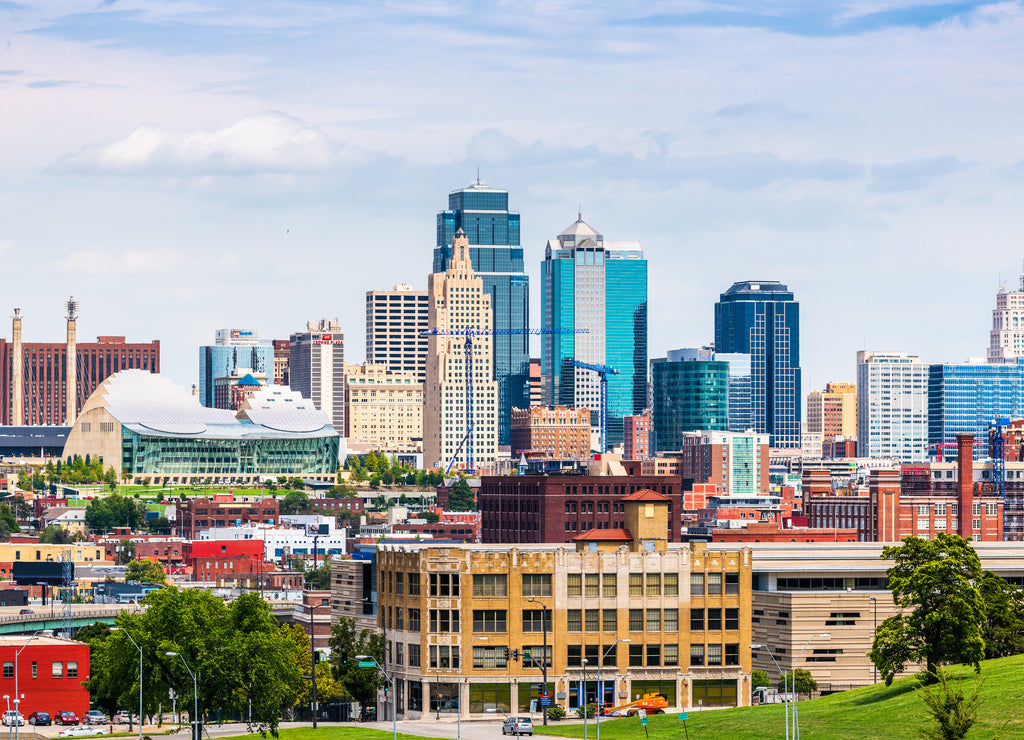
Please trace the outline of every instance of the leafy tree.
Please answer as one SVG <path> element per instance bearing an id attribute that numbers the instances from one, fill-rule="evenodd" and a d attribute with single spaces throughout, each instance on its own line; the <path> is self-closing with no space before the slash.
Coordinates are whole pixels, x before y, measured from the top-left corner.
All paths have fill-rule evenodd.
<path id="1" fill-rule="evenodd" d="M 71 537 L 67 529 L 56 525 L 49 525 L 43 531 L 39 533 L 38 539 L 41 544 L 67 544 L 71 542 Z"/>
<path id="2" fill-rule="evenodd" d="M 152 560 L 146 559 L 132 559 L 127 565 L 125 576 L 125 581 L 136 581 L 141 583 L 162 585 L 167 581 L 162 566 L 158 563 Z"/>
<path id="3" fill-rule="evenodd" d="M 370 479 L 369 484 L 371 488 L 376 489 L 380 487 L 381 483 L 381 479 L 378 474 L 374 473 Z"/>
<path id="4" fill-rule="evenodd" d="M 939 533 L 933 541 L 913 537 L 903 538 L 903 545 L 883 547 L 882 557 L 895 561 L 887 572 L 894 603 L 903 611 L 879 624 L 869 656 L 888 685 L 909 664 L 925 661 L 929 677 L 935 677 L 938 666 L 945 663 L 970 663 L 980 672 L 980 661 L 984 656 L 984 643 L 981 628 L 985 615 L 985 605 L 977 586 L 982 576 L 980 561 L 969 541 L 959 536 Z"/>
<path id="5" fill-rule="evenodd" d="M 329 497 L 336 498 L 344 498 L 351 497 L 353 492 L 349 486 L 342 484 L 338 484 L 328 489 L 327 494 Z"/>
<path id="6" fill-rule="evenodd" d="M 424 520 L 428 523 L 438 523 L 440 520 L 440 516 L 436 512 L 430 511 L 423 511 L 416 514 L 416 518 Z"/>
<path id="7" fill-rule="evenodd" d="M 450 488 L 448 496 L 448 503 L 446 509 L 450 511 L 475 511 L 477 507 L 473 492 L 467 481 L 464 477 L 460 477 Z"/>
<path id="8" fill-rule="evenodd" d="M 110 626 L 104 622 L 96 622 L 79 629 L 75 634 L 75 639 L 82 642 L 87 642 L 92 646 L 94 642 L 101 642 L 109 637 L 111 633 Z"/>
<path id="9" fill-rule="evenodd" d="M 794 691 L 798 694 L 809 695 L 818 688 L 818 685 L 810 672 L 805 669 L 796 669 L 785 674 L 785 684 L 782 676 L 780 676 L 777 686 L 780 691 Z M 788 685 L 788 689 L 783 687 Z"/>
<path id="10" fill-rule="evenodd" d="M 136 551 L 134 541 L 130 540 L 122 540 L 116 552 L 116 562 L 120 565 L 126 565 L 134 559 Z"/>
<path id="11" fill-rule="evenodd" d="M 301 490 L 290 490 L 282 499 L 279 506 L 280 513 L 289 515 L 294 514 L 304 514 L 311 510 L 311 505 L 307 494 Z"/>
<path id="12" fill-rule="evenodd" d="M 752 670 L 751 679 L 751 691 L 755 690 L 760 687 L 770 687 L 772 684 L 769 676 L 767 672 L 759 669 Z"/>
<path id="13" fill-rule="evenodd" d="M 166 517 L 160 516 L 146 522 L 146 529 L 152 533 L 169 533 L 171 526 L 169 521 Z"/>
<path id="14" fill-rule="evenodd" d="M 134 530 L 139 528 L 145 519 L 145 507 L 141 502 L 114 493 L 103 498 L 97 498 L 90 501 L 86 509 L 86 522 L 90 529 L 100 532 L 106 532 L 115 527 L 129 527 Z"/>
<path id="15" fill-rule="evenodd" d="M 932 688 L 920 687 L 915 689 L 926 705 L 928 713 L 932 716 L 935 725 L 919 728 L 920 735 L 927 740 L 962 740 L 977 721 L 979 709 L 982 700 L 980 695 L 981 677 L 976 675 L 970 696 L 965 697 L 961 679 L 951 681 L 940 667 L 933 678 L 935 684 Z"/>
<path id="16" fill-rule="evenodd" d="M 989 571 L 985 571 L 978 587 L 985 604 L 985 616 L 982 628 L 985 645 L 985 658 L 989 659 L 1024 653 L 1024 591 L 1006 582 L 1003 578 Z"/>
<path id="17" fill-rule="evenodd" d="M 305 573 L 305 587 L 308 589 L 323 590 L 329 590 L 331 586 L 331 564 L 329 560 L 325 560 L 318 568 L 307 570 Z"/>
<path id="18" fill-rule="evenodd" d="M 357 633 L 355 619 L 340 617 L 338 623 L 332 625 L 329 644 L 332 650 L 331 661 L 332 668 L 337 679 L 353 699 L 365 706 L 375 703 L 378 691 L 386 682 L 376 668 L 359 668 L 356 655 L 366 655 L 374 657 L 380 665 L 384 665 L 387 642 L 384 634 L 365 629 Z"/>
<path id="19" fill-rule="evenodd" d="M 2 523 L 8 536 L 14 533 L 20 532 L 20 527 L 11 506 L 5 502 L 0 505 L 0 523 Z"/>
<path id="20" fill-rule="evenodd" d="M 312 656 L 309 637 L 300 625 L 293 624 L 282 625 L 282 631 L 294 644 L 297 657 L 297 666 L 303 679 L 298 690 L 294 696 L 292 705 L 310 704 L 312 700 L 311 681 L 304 677 L 312 675 Z M 317 665 L 317 674 L 316 681 L 318 702 L 341 698 L 344 693 L 344 688 L 336 679 L 332 668 L 329 662 L 322 659 Z"/>

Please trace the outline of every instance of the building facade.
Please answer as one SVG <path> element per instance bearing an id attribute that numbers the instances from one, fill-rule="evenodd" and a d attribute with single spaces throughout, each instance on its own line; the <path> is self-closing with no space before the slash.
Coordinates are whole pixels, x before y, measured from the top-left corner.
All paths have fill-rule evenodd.
<path id="1" fill-rule="evenodd" d="M 1024 413 L 1024 355 L 1016 359 L 1009 359 L 1001 363 L 985 363 L 980 361 L 956 364 L 931 364 L 928 371 L 928 440 L 929 450 L 943 444 L 947 456 L 956 451 L 956 435 L 962 433 L 971 433 L 979 440 L 987 439 L 989 428 L 996 419 L 1021 417 Z M 974 458 L 979 459 L 988 456 L 987 444 L 975 445 Z"/>
<path id="2" fill-rule="evenodd" d="M 906 463 L 927 460 L 928 429 L 928 366 L 918 357 L 899 352 L 858 351 L 857 356 L 857 396 L 858 452 L 862 457 L 877 458 L 896 458 Z"/>
<path id="3" fill-rule="evenodd" d="M 326 414 L 334 428 L 342 434 L 345 427 L 345 384 L 344 335 L 337 320 L 322 320 L 307 322 L 306 332 L 293 333 L 290 337 L 289 360 L 289 387 L 298 392 L 305 398 L 312 400 L 316 408 Z"/>
<path id="4" fill-rule="evenodd" d="M 715 360 L 713 351 L 701 349 L 682 349 L 669 351 L 667 357 L 651 360 L 652 407 L 651 412 L 655 452 L 680 450 L 685 433 L 700 430 L 715 430 L 724 431 L 729 428 L 729 366 L 727 362 Z"/>
<path id="5" fill-rule="evenodd" d="M 831 445 L 837 436 L 847 439 L 856 438 L 857 430 L 856 383 L 828 383 L 824 391 L 811 391 L 807 397 L 807 409 L 806 434 L 821 434 L 823 445 Z"/>
<path id="6" fill-rule="evenodd" d="M 199 397 L 201 405 L 214 408 L 215 394 L 215 382 L 217 378 L 229 377 L 238 370 L 269 377 L 273 376 L 275 369 L 275 349 L 271 342 L 260 340 L 258 332 L 250 329 L 218 329 L 215 334 L 215 344 L 199 347 Z"/>
<path id="7" fill-rule="evenodd" d="M 426 373 L 427 337 L 424 333 L 429 329 L 428 300 L 427 291 L 417 291 L 407 284 L 395 285 L 391 290 L 366 291 L 366 364 L 384 365 L 393 374 L 413 374 L 419 383 L 424 383 Z"/>
<path id="8" fill-rule="evenodd" d="M 520 214 L 508 209 L 508 192 L 488 187 L 478 178 L 473 185 L 449 193 L 447 209 L 437 214 L 437 230 L 432 273 L 446 273 L 454 256 L 453 239 L 460 228 L 467 239 L 472 269 L 482 283 L 482 291 L 489 297 L 492 313 L 491 328 L 499 333 L 492 337 L 492 378 L 498 386 L 498 444 L 509 445 L 509 422 L 512 408 L 527 408 L 529 404 L 529 337 L 523 330 L 529 328 L 529 284 L 520 243 Z"/>
<path id="9" fill-rule="evenodd" d="M 366 363 L 362 365 L 347 365 L 346 370 L 345 420 L 346 424 L 345 435 L 348 439 L 372 445 L 374 449 L 389 453 L 421 452 L 423 448 L 423 383 L 415 372 L 391 372 L 386 365 Z"/>
<path id="10" fill-rule="evenodd" d="M 67 639 L 39 635 L 35 636 L 5 636 L 0 639 L 0 660 L 3 664 L 3 673 L 0 679 L 0 690 L 9 697 L 16 697 L 20 694 L 18 709 L 24 718 L 37 711 L 52 713 L 65 710 L 72 711 L 81 718 L 90 708 L 90 694 L 85 685 L 90 676 L 90 646 L 85 643 Z"/>
<path id="11" fill-rule="evenodd" d="M 272 340 L 273 354 L 273 383 L 277 385 L 289 386 L 289 364 L 290 342 L 287 340 Z"/>
<path id="12" fill-rule="evenodd" d="M 623 459 L 630 460 L 644 460 L 652 457 L 652 427 L 650 409 L 645 409 L 642 413 L 634 415 L 628 415 L 624 417 L 624 442 Z"/>
<path id="13" fill-rule="evenodd" d="M 542 266 L 542 295 L 543 329 L 559 331 L 542 336 L 542 369 L 544 402 L 549 405 L 586 406 L 592 411 L 591 425 L 600 425 L 601 379 L 595 371 L 571 366 L 571 360 L 614 367 L 619 374 L 607 376 L 607 445 L 618 445 L 623 443 L 623 417 L 640 413 L 648 406 L 647 368 L 647 263 L 639 241 L 608 241 L 580 218 L 555 238 L 548 241 Z"/>
<path id="14" fill-rule="evenodd" d="M 763 434 L 714 431 L 700 431 L 684 435 L 678 456 L 680 475 L 697 483 L 717 485 L 724 495 L 736 496 L 761 494 L 769 491 L 769 457 L 768 436 Z"/>
<path id="15" fill-rule="evenodd" d="M 214 378 L 214 395 L 213 408 L 237 411 L 241 408 L 245 400 L 266 385 L 267 377 L 262 374 L 254 375 L 243 370 L 234 370 L 230 376 Z"/>
<path id="16" fill-rule="evenodd" d="M 990 340 L 987 352 L 987 360 L 991 363 L 998 363 L 1015 360 L 1024 357 L 1024 275 L 1021 275 L 1018 291 L 1007 291 L 1005 285 L 1000 285 L 996 298 L 996 307 L 992 313 L 992 326 L 990 330 Z"/>
<path id="17" fill-rule="evenodd" d="M 209 498 L 189 498 L 177 505 L 177 516 L 174 526 L 176 533 L 180 536 L 190 540 L 196 539 L 200 530 L 226 527 L 252 523 L 271 525 L 277 525 L 279 518 L 279 503 L 275 498 L 269 497 L 252 501 L 240 500 L 230 494 L 219 494 Z M 201 555 L 211 557 L 218 553 L 202 551 Z M 234 556 L 248 553 L 231 551 Z"/>
<path id="18" fill-rule="evenodd" d="M 800 333 L 799 305 L 789 288 L 777 281 L 746 281 L 736 283 L 723 293 L 715 307 L 715 348 L 717 352 L 749 354 L 751 365 L 751 427 L 754 431 L 771 435 L 771 447 L 798 448 L 800 444 L 801 400 Z"/>
<path id="19" fill-rule="evenodd" d="M 513 409 L 511 419 L 511 450 L 514 458 L 523 452 L 544 452 L 555 458 L 586 458 L 590 453 L 591 412 L 586 408 L 552 407 L 541 406 L 525 409 Z"/>
<path id="20" fill-rule="evenodd" d="M 451 463 L 462 469 L 475 469 L 476 465 L 493 461 L 497 453 L 499 418 L 497 381 L 493 380 L 492 296 L 485 290 L 482 278 L 476 276 L 470 258 L 470 244 L 465 232 L 456 231 L 446 271 L 430 274 L 428 282 L 430 328 L 439 332 L 429 335 L 424 402 L 424 465 L 445 468 Z M 472 335 L 471 366 L 466 365 L 466 330 Z"/>

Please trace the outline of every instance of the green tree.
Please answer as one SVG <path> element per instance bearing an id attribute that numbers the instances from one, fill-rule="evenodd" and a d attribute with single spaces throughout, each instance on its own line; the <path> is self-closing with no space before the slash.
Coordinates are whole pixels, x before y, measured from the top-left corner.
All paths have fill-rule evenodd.
<path id="1" fill-rule="evenodd" d="M 159 533 L 166 534 L 170 532 L 171 525 L 169 521 L 166 517 L 160 516 L 146 522 L 146 529 L 152 533 Z"/>
<path id="2" fill-rule="evenodd" d="M 309 637 L 300 625 L 293 624 L 286 624 L 281 626 L 283 633 L 294 643 L 297 660 L 297 665 L 302 679 L 299 690 L 294 694 L 293 705 L 311 704 L 312 700 L 311 680 L 304 678 L 312 675 L 312 654 Z M 317 664 L 317 676 L 316 681 L 318 702 L 325 702 L 342 697 L 345 688 L 335 679 L 333 670 L 328 660 L 320 660 Z"/>
<path id="3" fill-rule="evenodd" d="M 281 514 L 285 515 L 304 514 L 311 510 L 311 506 L 308 496 L 304 491 L 298 490 L 290 490 L 282 499 L 279 506 L 279 510 Z"/>
<path id="4" fill-rule="evenodd" d="M 798 694 L 809 695 L 818 688 L 818 685 L 810 672 L 805 669 L 797 669 L 794 671 L 790 671 L 785 674 L 785 683 L 781 675 L 778 681 L 777 687 L 779 691 L 794 691 Z"/>
<path id="5" fill-rule="evenodd" d="M 428 523 L 438 523 L 440 520 L 440 516 L 436 512 L 432 511 L 423 511 L 416 514 L 416 518 L 424 520 Z"/>
<path id="6" fill-rule="evenodd" d="M 145 507 L 141 502 L 128 497 L 115 494 L 111 494 L 103 498 L 97 498 L 90 501 L 86 509 L 86 522 L 89 528 L 98 532 L 106 532 L 115 527 L 128 527 L 134 530 L 139 528 L 145 519 Z"/>
<path id="7" fill-rule="evenodd" d="M 307 570 L 305 573 L 305 587 L 308 589 L 321 590 L 329 590 L 331 585 L 331 564 L 329 560 L 325 560 L 318 568 Z"/>
<path id="8" fill-rule="evenodd" d="M 1024 653 L 1024 590 L 1009 584 L 1005 579 L 989 571 L 984 571 L 979 589 L 985 605 L 985 617 L 982 630 L 985 644 L 985 658 L 990 659 Z"/>
<path id="9" fill-rule="evenodd" d="M 386 683 L 377 668 L 360 668 L 356 656 L 365 655 L 374 657 L 380 665 L 384 665 L 387 642 L 384 634 L 366 629 L 357 632 L 355 620 L 341 616 L 337 624 L 332 625 L 329 643 L 332 650 L 331 663 L 334 674 L 347 692 L 363 706 L 375 703 L 378 690 Z"/>
<path id="10" fill-rule="evenodd" d="M 0 521 L 6 529 L 8 535 L 15 533 L 20 532 L 20 526 L 19 526 L 14 512 L 10 504 L 6 502 L 0 504 Z"/>
<path id="11" fill-rule="evenodd" d="M 166 576 L 160 564 L 152 560 L 146 559 L 132 559 L 127 565 L 125 576 L 125 581 L 135 581 L 148 584 L 161 585 L 166 582 Z"/>
<path id="12" fill-rule="evenodd" d="M 65 528 L 55 525 L 49 525 L 43 531 L 39 533 L 38 539 L 41 544 L 67 544 L 71 542 L 71 537 L 69 533 Z"/>
<path id="13" fill-rule="evenodd" d="M 965 696 L 961 679 L 951 681 L 940 667 L 933 678 L 934 686 L 916 688 L 918 694 L 925 704 L 934 721 L 933 725 L 919 728 L 920 736 L 926 740 L 962 740 L 977 721 L 981 702 L 980 689 L 982 678 L 975 676 L 973 688 L 969 696 Z"/>
<path id="14" fill-rule="evenodd" d="M 111 633 L 110 626 L 104 622 L 96 622 L 80 629 L 75 633 L 74 638 L 79 641 L 88 643 L 92 646 L 94 641 L 101 642 L 109 637 Z"/>
<path id="15" fill-rule="evenodd" d="M 451 487 L 449 491 L 446 510 L 451 511 L 475 511 L 477 507 L 473 492 L 467 481 L 464 477 L 460 477 Z"/>
<path id="16" fill-rule="evenodd" d="M 767 672 L 759 669 L 754 669 L 751 674 L 751 689 L 752 691 L 760 687 L 770 687 L 772 684 L 769 676 Z"/>
<path id="17" fill-rule="evenodd" d="M 126 565 L 135 558 L 135 542 L 129 539 L 127 540 L 122 540 L 116 551 L 116 562 L 120 565 Z"/>
<path id="18" fill-rule="evenodd" d="M 881 557 L 895 561 L 887 572 L 894 603 L 903 611 L 879 624 L 869 656 L 888 685 L 909 664 L 924 661 L 929 675 L 933 678 L 939 665 L 949 663 L 970 663 L 980 672 L 980 660 L 985 656 L 982 629 L 985 613 L 984 603 L 978 587 L 982 574 L 979 558 L 969 541 L 959 536 L 939 533 L 933 541 L 908 536 L 900 546 L 885 546 Z"/>

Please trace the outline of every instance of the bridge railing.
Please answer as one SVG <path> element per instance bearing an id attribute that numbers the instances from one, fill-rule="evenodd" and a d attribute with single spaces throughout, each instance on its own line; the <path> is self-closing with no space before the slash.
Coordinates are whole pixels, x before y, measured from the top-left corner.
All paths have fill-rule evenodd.
<path id="1" fill-rule="evenodd" d="M 72 618 L 77 619 L 93 617 L 104 617 L 115 616 L 122 611 L 127 611 L 131 613 L 136 613 L 144 609 L 138 604 L 115 604 L 105 608 L 101 607 L 80 610 L 76 609 L 72 613 Z M 63 611 L 55 611 L 51 614 L 43 612 L 34 612 L 30 614 L 23 614 L 0 616 L 0 624 L 7 624 L 20 622 L 41 621 L 59 621 L 63 619 Z"/>

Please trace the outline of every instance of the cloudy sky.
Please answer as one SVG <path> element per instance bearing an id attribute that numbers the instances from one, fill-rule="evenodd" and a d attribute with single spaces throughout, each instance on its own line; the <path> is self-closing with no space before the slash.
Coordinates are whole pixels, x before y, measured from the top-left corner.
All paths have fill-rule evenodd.
<path id="1" fill-rule="evenodd" d="M 1017 287 L 1024 255 L 1024 7 L 1021 3 L 864 1 L 654 2 L 293 2 L 0 0 L 0 257 L 4 320 L 0 336 L 11 337 L 6 317 L 15 305 L 24 309 L 26 340 L 61 341 L 63 301 L 72 292 L 81 302 L 80 339 L 111 333 L 162 341 L 164 372 L 182 385 L 197 382 L 197 349 L 220 327 L 254 328 L 265 338 L 284 337 L 314 317 L 340 317 L 352 361 L 364 358 L 364 291 L 404 282 L 425 289 L 434 243 L 434 220 L 448 193 L 481 175 L 488 184 L 509 190 L 511 207 L 521 212 L 536 326 L 539 321 L 539 269 L 545 242 L 575 219 L 577 210 L 609 239 L 641 239 L 650 264 L 650 356 L 711 340 L 716 296 L 739 279 L 778 279 L 788 284 L 801 301 L 804 392 L 834 380 L 853 380 L 857 349 L 905 350 L 937 362 L 984 355 L 998 281 Z"/>

